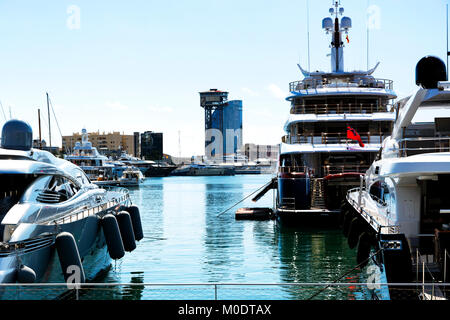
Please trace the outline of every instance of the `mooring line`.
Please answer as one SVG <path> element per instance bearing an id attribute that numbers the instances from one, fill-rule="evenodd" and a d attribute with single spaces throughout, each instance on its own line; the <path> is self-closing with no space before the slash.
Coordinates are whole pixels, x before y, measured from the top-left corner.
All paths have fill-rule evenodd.
<path id="1" fill-rule="evenodd" d="M 248 195 L 244 198 L 236 203 L 232 206 L 225 210 L 219 213 L 216 217 L 218 217 L 223 214 L 227 212 L 234 207 L 240 203 L 247 199 L 254 194 L 262 189 L 266 187 L 271 183 L 272 183 L 272 179 L 270 182 L 262 186 L 250 194 Z"/>

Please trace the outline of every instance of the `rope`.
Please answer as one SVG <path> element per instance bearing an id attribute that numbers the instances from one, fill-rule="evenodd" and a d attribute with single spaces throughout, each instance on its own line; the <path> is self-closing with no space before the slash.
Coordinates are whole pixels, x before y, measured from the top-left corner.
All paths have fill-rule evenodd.
<path id="1" fill-rule="evenodd" d="M 58 120 L 55 113 L 52 101 L 49 95 L 49 101 L 51 108 L 53 114 L 59 131 L 61 138 L 62 140 L 63 136 L 58 122 Z M 65 152 L 68 153 L 68 148 L 66 145 Z"/>
<path id="2" fill-rule="evenodd" d="M 305 300 L 310 300 L 312 299 L 327 289 L 330 285 L 331 284 L 333 284 L 339 281 L 340 279 L 354 271 L 362 265 L 369 261 L 372 257 L 376 256 L 377 254 L 383 250 L 384 249 L 379 249 L 377 252 L 370 256 L 365 260 L 350 270 L 340 276 L 332 282 L 320 290 L 318 291 L 307 299 Z"/>
<path id="3" fill-rule="evenodd" d="M 218 214 L 216 217 L 218 217 L 223 214 L 227 212 L 234 207 L 240 203 L 244 201 L 257 192 L 268 186 L 268 185 L 273 182 L 271 180 L 270 182 L 262 186 L 245 197 L 241 200 L 236 203 L 227 209 Z"/>

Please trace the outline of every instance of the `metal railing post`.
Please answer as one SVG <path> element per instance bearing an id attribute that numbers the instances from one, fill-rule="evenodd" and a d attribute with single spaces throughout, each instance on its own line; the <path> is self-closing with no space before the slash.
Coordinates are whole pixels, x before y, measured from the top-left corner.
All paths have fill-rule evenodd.
<path id="1" fill-rule="evenodd" d="M 424 298 L 425 296 L 425 262 L 422 258 L 422 266 L 423 270 L 422 279 L 422 294 Z"/>
<path id="2" fill-rule="evenodd" d="M 444 264 L 444 283 L 446 283 L 446 280 L 447 276 L 446 278 L 447 268 L 447 249 L 445 249 Z"/>

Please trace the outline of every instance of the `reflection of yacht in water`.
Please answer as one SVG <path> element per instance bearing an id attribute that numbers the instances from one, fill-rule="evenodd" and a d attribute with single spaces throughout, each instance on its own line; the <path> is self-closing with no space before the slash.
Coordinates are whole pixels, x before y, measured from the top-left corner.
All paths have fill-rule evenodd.
<path id="1" fill-rule="evenodd" d="M 91 184 L 84 172 L 77 166 L 68 161 L 57 158 L 48 152 L 32 148 L 32 132 L 30 127 L 22 121 L 10 120 L 3 126 L 0 153 L 0 221 L 0 283 L 65 282 L 78 267 L 79 283 L 94 278 L 100 271 L 110 265 L 111 258 L 120 259 L 126 251 L 131 251 L 136 247 L 135 240 L 142 240 L 142 235 L 138 208 L 132 205 L 127 190 L 122 188 L 105 190 Z M 7 295 L 9 291 L 7 287 L 2 289 L 1 293 Z"/>
<path id="2" fill-rule="evenodd" d="M 410 96 L 396 103 L 396 119 L 391 136 L 385 139 L 379 157 L 368 170 L 359 187 L 349 191 L 347 195 L 347 203 L 344 207 L 344 232 L 348 238 L 349 247 L 357 247 L 358 263 L 362 263 L 369 257 L 372 246 L 377 254 L 376 261 L 385 274 L 388 283 L 415 283 L 410 288 L 389 286 L 391 299 L 405 298 L 405 291 L 423 299 L 442 299 L 448 296 L 448 289 L 440 291 L 439 282 L 448 282 L 450 274 L 450 199 L 448 192 L 450 185 L 450 82 L 446 81 L 446 66 L 439 58 L 427 56 L 416 65 L 416 82 L 420 87 Z M 434 285 L 421 286 L 425 281 Z"/>
<path id="3" fill-rule="evenodd" d="M 374 160 L 383 140 L 390 132 L 394 116 L 390 110 L 392 101 L 395 97 L 392 80 L 376 79 L 372 75 L 376 67 L 367 71 L 344 72 L 342 36 L 351 28 L 351 19 L 347 17 L 338 17 L 344 13 L 342 8 L 336 0 L 335 7 L 330 9 L 333 17 L 323 19 L 323 27 L 327 33 L 331 33 L 331 72 L 313 72 L 305 71 L 299 66 L 304 76 L 303 80 L 290 83 L 290 96 L 286 99 L 291 102 L 290 115 L 284 127 L 287 135 L 283 137 L 280 148 L 279 165 L 277 180 L 272 182 L 272 187 L 277 189 L 276 213 L 280 220 L 298 220 L 307 221 L 325 218 L 330 222 L 336 221 L 340 211 L 340 206 L 348 189 L 359 185 L 359 177 Z"/>
<path id="4" fill-rule="evenodd" d="M 81 144 L 78 140 L 75 144 L 72 154 L 65 156 L 65 159 L 77 165 L 86 173 L 90 180 L 94 181 L 97 180 L 100 175 L 104 177 L 111 176 L 113 175 L 113 170 L 114 166 L 110 164 L 108 158 L 102 155 L 98 152 L 97 148 L 93 147 L 91 142 L 88 141 L 88 134 L 86 129 L 82 129 L 82 139 Z"/>

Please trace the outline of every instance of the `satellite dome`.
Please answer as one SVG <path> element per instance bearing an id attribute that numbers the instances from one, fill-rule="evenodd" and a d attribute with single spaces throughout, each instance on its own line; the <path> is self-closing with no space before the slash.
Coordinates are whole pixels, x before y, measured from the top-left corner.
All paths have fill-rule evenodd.
<path id="1" fill-rule="evenodd" d="M 32 147 L 33 134 L 31 128 L 26 122 L 18 120 L 8 120 L 4 125 L 2 131 L 1 143 L 1 147 L 6 149 L 21 150 L 30 150 Z"/>
<path id="2" fill-rule="evenodd" d="M 333 27 L 333 23 L 332 19 L 328 17 L 329 18 L 324 18 L 322 21 L 322 28 L 327 30 L 331 30 Z"/>
<path id="3" fill-rule="evenodd" d="M 417 63 L 416 68 L 416 84 L 426 89 L 430 89 L 437 88 L 438 81 L 446 81 L 447 79 L 446 65 L 442 60 L 434 56 L 426 56 Z"/>
<path id="4" fill-rule="evenodd" d="M 352 27 L 352 23 L 351 18 L 347 17 L 343 17 L 341 20 L 341 28 L 346 29 L 348 29 Z"/>

